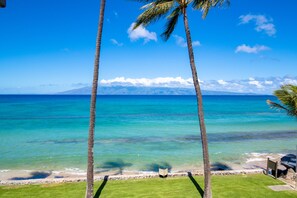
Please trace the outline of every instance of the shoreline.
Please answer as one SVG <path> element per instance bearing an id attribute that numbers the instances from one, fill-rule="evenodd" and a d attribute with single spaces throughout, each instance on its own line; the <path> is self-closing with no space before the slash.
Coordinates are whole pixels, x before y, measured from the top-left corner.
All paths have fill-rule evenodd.
<path id="1" fill-rule="evenodd" d="M 86 171 L 75 169 L 71 171 L 67 170 L 59 171 L 51 170 L 53 171 L 39 170 L 0 170 L 0 186 L 15 185 L 45 184 L 57 183 L 78 182 L 86 181 Z M 224 163 L 216 162 L 212 164 L 212 175 L 227 175 L 250 174 L 257 174 L 262 173 L 266 168 L 266 161 L 268 157 L 274 160 L 279 160 L 282 154 L 270 153 L 251 153 L 250 158 L 246 158 L 246 161 L 241 164 L 231 163 Z M 118 180 L 135 179 L 154 178 L 159 177 L 158 172 L 154 171 L 136 171 L 126 170 L 110 169 L 108 170 L 95 171 L 94 177 L 94 181 L 103 180 L 107 175 L 109 180 Z M 191 167 L 186 168 L 186 166 L 180 169 L 174 169 L 174 168 L 169 171 L 168 177 L 188 176 L 188 172 L 195 176 L 203 176 L 203 171 L 202 167 L 195 168 Z"/>
<path id="2" fill-rule="evenodd" d="M 86 176 L 82 177 L 78 177 L 62 178 L 51 178 L 39 179 L 17 180 L 0 180 L 0 186 L 9 186 L 28 185 L 49 184 L 69 183 L 78 182 L 85 182 L 86 180 Z M 139 179 L 154 178 L 158 178 L 160 174 L 156 173 L 141 173 L 143 174 L 129 175 L 112 175 L 98 176 L 94 176 L 94 181 L 107 180 L 105 179 L 112 180 L 122 180 Z M 241 170 L 233 170 L 215 171 L 211 171 L 211 175 L 219 175 L 223 176 L 228 175 L 238 175 L 257 174 L 261 174 L 263 173 L 263 169 L 243 169 Z M 192 176 L 203 176 L 203 172 L 187 171 L 189 172 L 186 172 L 168 173 L 168 178 L 173 177 L 181 177 L 188 176 L 190 172 Z"/>

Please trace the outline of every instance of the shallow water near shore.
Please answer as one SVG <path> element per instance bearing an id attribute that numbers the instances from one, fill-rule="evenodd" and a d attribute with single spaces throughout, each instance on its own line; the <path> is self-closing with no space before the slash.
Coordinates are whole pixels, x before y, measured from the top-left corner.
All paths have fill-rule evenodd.
<path id="1" fill-rule="evenodd" d="M 124 171 L 155 171 L 158 166 L 166 166 L 175 171 L 200 168 L 202 164 L 202 154 L 195 96 L 98 96 L 94 154 L 96 171 L 114 170 L 120 173 Z M 0 170 L 57 170 L 79 172 L 84 172 L 86 168 L 89 104 L 90 96 L 24 95 L 0 95 Z M 269 108 L 266 103 L 266 99 L 277 100 L 272 96 L 204 96 L 204 106 L 210 153 L 212 163 L 241 164 L 258 157 L 255 153 L 284 153 L 295 152 L 297 141 L 297 120 L 289 117 L 284 113 L 276 111 Z"/>

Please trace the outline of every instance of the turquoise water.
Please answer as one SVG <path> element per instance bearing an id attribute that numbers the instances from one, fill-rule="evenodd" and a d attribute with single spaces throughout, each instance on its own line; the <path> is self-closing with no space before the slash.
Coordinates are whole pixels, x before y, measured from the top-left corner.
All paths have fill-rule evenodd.
<path id="1" fill-rule="evenodd" d="M 112 162 L 122 165 L 125 170 L 151 170 L 154 164 L 167 163 L 176 170 L 202 166 L 202 156 L 196 105 L 194 96 L 99 96 L 97 106 L 97 116 L 94 153 L 95 157 L 95 166 L 102 169 Z M 32 95 L 25 96 L 15 95 L 0 95 L 0 169 L 21 170 L 25 169 L 52 170 L 79 169 L 86 170 L 89 104 L 89 96 L 70 96 Z M 269 108 L 266 103 L 266 99 L 276 100 L 273 96 L 204 96 L 204 105 L 211 160 L 213 162 L 241 163 L 250 153 L 286 153 L 294 150 L 297 142 L 297 120 L 289 117 L 285 113 L 276 111 Z"/>

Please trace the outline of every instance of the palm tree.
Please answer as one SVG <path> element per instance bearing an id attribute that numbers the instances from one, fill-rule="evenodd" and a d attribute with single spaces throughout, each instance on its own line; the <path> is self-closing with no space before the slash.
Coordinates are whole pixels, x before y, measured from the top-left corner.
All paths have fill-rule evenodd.
<path id="1" fill-rule="evenodd" d="M 96 43 L 96 49 L 94 67 L 92 89 L 90 107 L 90 113 L 89 128 L 88 149 L 88 155 L 87 176 L 87 180 L 86 193 L 85 197 L 88 198 L 93 198 L 94 173 L 94 160 L 93 156 L 94 138 L 95 121 L 96 115 L 96 105 L 97 89 L 98 85 L 99 67 L 100 54 L 101 46 L 101 42 L 103 26 L 104 15 L 105 5 L 106 0 L 101 0 L 100 11 L 99 21 L 97 34 Z"/>
<path id="2" fill-rule="evenodd" d="M 194 10 L 201 10 L 203 14 L 202 17 L 205 18 L 210 8 L 218 5 L 222 6 L 225 2 L 229 4 L 229 0 L 135 0 L 144 3 L 148 3 L 141 8 L 145 10 L 141 15 L 138 16 L 135 24 L 134 29 L 141 25 L 145 26 L 149 24 L 158 20 L 167 14 L 166 18 L 167 22 L 165 27 L 165 31 L 161 35 L 165 41 L 169 39 L 170 36 L 174 30 L 179 18 L 179 16 L 183 16 L 184 25 L 187 41 L 188 51 L 193 81 L 196 93 L 196 97 L 198 106 L 198 117 L 200 126 L 200 130 L 202 143 L 203 156 L 204 170 L 204 193 L 203 197 L 208 198 L 212 197 L 211 186 L 211 174 L 209 158 L 208 149 L 206 130 L 204 119 L 203 105 L 202 100 L 202 95 L 198 79 L 194 56 L 191 36 L 188 21 L 187 8 L 190 4 Z"/>
<path id="3" fill-rule="evenodd" d="M 297 86 L 295 85 L 288 84 L 286 85 L 281 86 L 281 89 L 274 91 L 274 94 L 282 104 L 280 104 L 267 100 L 267 104 L 270 105 L 271 108 L 273 108 L 281 110 L 285 110 L 289 116 L 297 117 Z"/>

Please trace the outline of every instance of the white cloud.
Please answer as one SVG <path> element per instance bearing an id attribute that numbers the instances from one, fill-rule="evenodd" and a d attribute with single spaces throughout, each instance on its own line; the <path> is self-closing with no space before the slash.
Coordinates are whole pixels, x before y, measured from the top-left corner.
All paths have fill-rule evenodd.
<path id="1" fill-rule="evenodd" d="M 267 35 L 272 36 L 276 34 L 276 31 L 275 26 L 272 22 L 273 20 L 271 19 L 267 19 L 266 16 L 262 15 L 256 15 L 249 14 L 245 15 L 241 15 L 239 18 L 240 20 L 240 24 L 246 24 L 252 21 L 256 22 L 255 23 L 255 30 L 258 32 L 264 31 Z"/>
<path id="2" fill-rule="evenodd" d="M 264 84 L 268 85 L 272 85 L 273 83 L 273 81 L 265 80 Z"/>
<path id="3" fill-rule="evenodd" d="M 149 79 L 150 78 L 132 78 L 119 77 L 112 79 L 108 80 L 104 80 L 104 79 L 100 81 L 101 84 L 107 86 L 115 86 L 119 85 L 124 86 L 135 86 L 154 87 L 192 87 L 193 83 L 192 78 L 184 79 L 180 77 L 161 77 Z"/>
<path id="4" fill-rule="evenodd" d="M 192 44 L 193 47 L 197 46 L 201 46 L 201 45 L 200 41 L 193 41 Z"/>
<path id="5" fill-rule="evenodd" d="M 249 81 L 248 84 L 253 85 L 254 85 L 258 88 L 263 88 L 263 86 L 259 81 L 253 80 L 255 81 Z"/>
<path id="6" fill-rule="evenodd" d="M 227 81 L 221 80 L 216 81 L 221 85 L 227 85 L 229 83 L 225 82 Z"/>
<path id="7" fill-rule="evenodd" d="M 285 77 L 281 83 L 281 85 L 288 84 L 290 84 L 297 85 L 297 79 L 294 79 L 286 77 L 286 79 Z"/>
<path id="8" fill-rule="evenodd" d="M 150 41 L 150 40 L 157 41 L 157 36 L 155 32 L 150 32 L 145 28 L 141 25 L 137 28 L 134 31 L 133 28 L 135 24 L 136 23 L 132 23 L 129 28 L 127 32 L 129 37 L 131 41 L 135 41 L 139 39 L 144 39 L 144 43 L 146 43 Z"/>
<path id="9" fill-rule="evenodd" d="M 262 24 L 255 27 L 256 31 L 261 32 L 261 31 L 265 31 L 267 35 L 268 34 L 270 36 L 272 36 L 276 34 L 276 30 L 274 24 L 270 23 L 266 24 Z"/>
<path id="10" fill-rule="evenodd" d="M 110 40 L 112 43 L 113 44 L 120 47 L 123 46 L 123 43 L 118 42 L 116 39 L 110 39 Z"/>
<path id="11" fill-rule="evenodd" d="M 252 47 L 245 44 L 244 44 L 237 46 L 235 51 L 236 53 L 240 52 L 249 53 L 256 53 L 254 54 L 261 52 L 261 51 L 265 51 L 270 50 L 270 48 L 266 46 L 262 45 L 256 45 Z"/>
<path id="12" fill-rule="evenodd" d="M 181 47 L 187 47 L 187 44 L 184 38 L 177 35 L 173 35 L 173 36 L 175 39 L 177 45 Z M 192 44 L 193 47 L 200 46 L 201 46 L 201 43 L 198 41 L 193 41 Z"/>
<path id="13" fill-rule="evenodd" d="M 225 91 L 234 92 L 249 93 L 268 94 L 272 94 L 274 90 L 279 89 L 281 85 L 290 83 L 291 84 L 297 85 L 297 77 L 284 76 L 286 77 L 275 77 L 263 78 L 251 77 L 247 79 L 235 80 L 211 80 L 203 81 L 199 80 L 201 87 L 201 89 L 205 90 L 216 91 Z M 192 78 L 172 77 L 145 78 L 132 78 L 118 77 L 113 79 L 107 80 L 101 80 L 100 82 L 102 86 L 127 86 L 150 87 L 162 87 L 185 88 L 193 88 L 193 83 Z"/>

